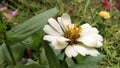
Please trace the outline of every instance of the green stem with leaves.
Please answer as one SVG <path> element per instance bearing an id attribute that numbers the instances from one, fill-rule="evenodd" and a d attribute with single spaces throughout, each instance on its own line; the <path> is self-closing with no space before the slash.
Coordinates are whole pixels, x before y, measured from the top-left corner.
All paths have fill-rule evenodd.
<path id="1" fill-rule="evenodd" d="M 14 65 L 16 65 L 15 58 L 14 60 L 13 54 L 9 45 L 7 41 L 6 32 L 3 33 L 4 41 L 5 43 L 10 56 Z"/>
<path id="2" fill-rule="evenodd" d="M 90 2 L 90 0 L 87 0 L 86 4 L 84 8 L 84 13 L 83 14 L 85 19 L 86 15 L 86 10 Z"/>
<path id="3" fill-rule="evenodd" d="M 40 56 L 41 50 L 39 49 L 36 51 L 38 52 L 38 56 L 39 64 L 41 64 L 41 54 Z"/>
<path id="4" fill-rule="evenodd" d="M 59 9 L 60 9 L 59 14 L 62 14 L 64 12 L 63 1 L 64 0 L 57 0 L 57 2 Z"/>
<path id="5" fill-rule="evenodd" d="M 5 43 L 10 56 L 14 65 L 16 65 L 15 58 L 14 60 L 13 54 L 9 45 L 7 41 L 6 28 L 4 28 L 3 31 L 2 35 L 3 33 L 3 39 Z M 3 19 L 1 15 L 1 11 L 0 13 L 0 17 L 1 21 L 0 19 L 0 24 L 4 24 L 3 21 Z"/>

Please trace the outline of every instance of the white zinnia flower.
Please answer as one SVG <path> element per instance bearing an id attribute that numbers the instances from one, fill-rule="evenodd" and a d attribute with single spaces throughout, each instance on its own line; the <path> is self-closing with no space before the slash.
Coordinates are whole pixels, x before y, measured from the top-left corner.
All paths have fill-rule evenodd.
<path id="1" fill-rule="evenodd" d="M 62 15 L 62 17 L 59 17 L 57 18 L 58 22 L 54 19 L 52 18 L 48 19 L 48 23 L 50 24 L 45 25 L 43 29 L 44 31 L 47 35 L 45 35 L 43 39 L 48 41 L 52 43 L 50 44 L 56 49 L 65 49 L 65 53 L 68 57 L 72 58 L 70 57 L 75 57 L 79 54 L 84 55 L 82 56 L 88 55 L 95 56 L 99 55 L 99 52 L 94 48 L 96 47 L 100 47 L 104 44 L 102 44 L 103 39 L 101 35 L 97 33 L 99 33 L 100 32 L 96 29 L 98 28 L 93 27 L 87 23 L 80 26 L 76 24 L 72 24 L 71 21 L 71 19 L 69 15 L 65 13 L 65 14 Z"/>

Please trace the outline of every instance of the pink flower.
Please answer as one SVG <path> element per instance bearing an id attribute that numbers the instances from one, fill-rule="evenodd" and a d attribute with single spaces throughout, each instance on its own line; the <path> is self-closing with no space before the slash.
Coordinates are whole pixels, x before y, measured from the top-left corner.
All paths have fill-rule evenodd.
<path id="1" fill-rule="evenodd" d="M 105 9 L 106 10 L 110 10 L 111 4 L 108 0 L 104 0 L 102 3 Z"/>
<path id="2" fill-rule="evenodd" d="M 8 9 L 7 6 L 2 6 L 1 8 L 0 6 L 0 11 L 4 11 Z"/>
<path id="3" fill-rule="evenodd" d="M 17 10 L 13 10 L 15 11 L 12 11 L 12 15 L 13 17 L 16 16 L 17 12 Z"/>
<path id="4" fill-rule="evenodd" d="M 10 14 L 12 13 L 2 12 L 3 16 L 7 18 L 9 20 L 10 20 L 14 17 Z"/>
<path id="5" fill-rule="evenodd" d="M 9 20 L 13 19 L 16 15 L 17 14 L 17 10 L 15 10 L 11 12 L 2 12 L 3 16 L 4 16 Z"/>

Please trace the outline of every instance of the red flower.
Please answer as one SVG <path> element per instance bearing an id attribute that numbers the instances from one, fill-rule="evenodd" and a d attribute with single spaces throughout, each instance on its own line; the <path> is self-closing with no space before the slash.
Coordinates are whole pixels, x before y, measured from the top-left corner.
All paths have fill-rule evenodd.
<path id="1" fill-rule="evenodd" d="M 104 0 L 102 3 L 105 9 L 106 10 L 110 10 L 111 4 L 108 0 Z"/>
<path id="2" fill-rule="evenodd" d="M 74 10 L 73 6 L 72 8 L 71 6 L 68 10 L 69 12 L 73 12 Z"/>

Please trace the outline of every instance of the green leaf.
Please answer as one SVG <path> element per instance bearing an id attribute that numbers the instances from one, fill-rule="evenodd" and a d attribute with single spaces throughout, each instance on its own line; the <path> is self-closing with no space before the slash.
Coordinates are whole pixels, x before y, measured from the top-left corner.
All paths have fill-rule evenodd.
<path id="1" fill-rule="evenodd" d="M 33 34 L 32 36 L 33 42 L 32 49 L 36 50 L 37 49 L 41 47 L 42 45 L 41 39 L 43 39 L 43 38 L 44 33 L 42 29 L 41 31 L 39 31 Z"/>
<path id="2" fill-rule="evenodd" d="M 84 64 L 84 60 L 86 59 L 86 56 L 78 55 L 79 56 L 75 57 L 77 61 L 78 64 Z"/>
<path id="3" fill-rule="evenodd" d="M 97 63 L 103 58 L 106 56 L 102 54 L 99 55 L 95 57 L 91 56 L 89 56 L 85 59 L 84 64 L 88 64 L 92 63 L 96 64 Z"/>
<path id="4" fill-rule="evenodd" d="M 74 61 L 70 58 L 67 57 L 66 60 L 68 67 L 74 66 L 75 65 Z"/>
<path id="5" fill-rule="evenodd" d="M 29 37 L 23 41 L 20 42 L 21 44 L 25 46 L 25 48 L 32 48 L 33 41 L 32 37 Z"/>
<path id="6" fill-rule="evenodd" d="M 54 16 L 54 14 L 55 16 L 58 11 L 56 8 L 53 8 L 49 10 L 39 14 L 40 15 L 35 16 L 32 18 L 17 26 L 7 33 L 7 35 L 9 40 L 7 40 L 11 43 L 13 43 L 24 40 L 25 39 L 39 30 L 47 23 L 48 19 Z"/>
<path id="7" fill-rule="evenodd" d="M 41 64 L 46 65 L 48 65 L 47 57 L 45 53 L 45 49 L 42 47 L 40 49 L 41 51 L 40 55 L 41 59 L 40 57 L 41 61 Z"/>
<path id="8" fill-rule="evenodd" d="M 103 58 L 106 56 L 102 54 L 98 55 L 97 57 L 89 56 L 85 57 L 81 56 L 80 55 L 76 57 L 79 64 L 71 66 L 70 68 L 99 68 L 98 62 Z M 81 58 L 82 58 L 82 59 L 81 60 Z"/>
<path id="9" fill-rule="evenodd" d="M 34 50 L 39 48 L 40 40 L 40 39 L 39 35 L 35 33 L 35 34 L 32 35 L 33 42 L 32 49 L 34 49 Z"/>
<path id="10" fill-rule="evenodd" d="M 99 68 L 98 62 L 103 58 L 106 56 L 102 54 L 98 55 L 97 57 L 89 56 L 86 57 L 79 55 L 76 57 L 78 64 L 74 64 L 73 66 L 70 66 L 70 68 Z"/>
<path id="11" fill-rule="evenodd" d="M 19 44 L 16 44 L 12 46 L 11 47 L 12 52 L 15 60 L 17 62 L 19 62 L 23 56 L 25 48 L 22 44 L 18 43 Z M 2 45 L 2 50 L 6 61 L 7 61 L 8 64 L 13 64 L 12 60 L 11 59 L 10 55 L 7 49 L 5 44 Z"/>
<path id="12" fill-rule="evenodd" d="M 44 41 L 43 40 L 43 44 L 45 49 L 45 54 L 46 54 L 49 65 L 50 68 L 60 68 L 59 60 L 57 58 L 51 47 L 49 46 L 48 42 Z"/>
<path id="13" fill-rule="evenodd" d="M 7 63 L 6 63 L 4 55 L 3 56 L 2 46 L 0 46 L 0 68 L 5 68 L 5 67 Z"/>
<path id="14" fill-rule="evenodd" d="M 11 65 L 10 65 L 6 68 L 48 68 L 48 66 L 46 65 L 32 64 L 28 65 L 19 64 L 15 66 Z"/>
<path id="15" fill-rule="evenodd" d="M 63 61 L 62 63 L 61 61 L 61 67 L 59 68 L 68 68 L 68 66 L 66 62 L 67 61 Z"/>
<path id="16" fill-rule="evenodd" d="M 26 65 L 35 64 L 39 64 L 39 63 L 31 59 L 28 59 Z"/>
<path id="17" fill-rule="evenodd" d="M 75 65 L 69 68 L 99 68 L 99 65 L 93 64 L 86 64 L 84 65 Z"/>

